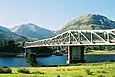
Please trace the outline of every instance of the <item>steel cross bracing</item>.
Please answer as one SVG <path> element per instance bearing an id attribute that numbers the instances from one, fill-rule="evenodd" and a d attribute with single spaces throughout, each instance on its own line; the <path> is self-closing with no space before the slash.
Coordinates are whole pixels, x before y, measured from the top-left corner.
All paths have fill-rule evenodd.
<path id="1" fill-rule="evenodd" d="M 80 45 L 78 46 L 85 45 L 115 45 L 115 29 L 110 29 L 112 30 L 70 30 L 58 35 L 48 39 L 45 39 L 32 42 L 26 42 L 24 48 L 38 47 L 47 46 L 76 46 Z"/>

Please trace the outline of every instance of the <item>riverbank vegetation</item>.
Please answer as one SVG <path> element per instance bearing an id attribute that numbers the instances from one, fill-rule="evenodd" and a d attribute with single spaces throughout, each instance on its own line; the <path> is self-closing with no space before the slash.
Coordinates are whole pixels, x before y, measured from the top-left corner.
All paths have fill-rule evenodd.
<path id="1" fill-rule="evenodd" d="M 24 42 L 19 42 L 13 39 L 9 39 L 11 40 L 4 40 L 2 44 L 0 46 L 0 52 L 3 53 L 22 53 L 23 51 Z"/>
<path id="2" fill-rule="evenodd" d="M 105 51 L 111 51 L 115 50 L 115 46 L 113 45 L 98 45 L 96 46 L 87 46 L 83 47 L 85 48 L 85 51 L 86 53 L 92 51 L 92 50 Z"/>
<path id="3" fill-rule="evenodd" d="M 87 54 L 101 54 L 99 55 L 104 54 L 115 54 L 115 50 L 106 51 L 104 50 L 89 50 L 91 51 L 84 53 Z"/>
<path id="4" fill-rule="evenodd" d="M 0 73 L 0 77 L 115 77 L 115 72 L 114 74 L 115 70 L 115 62 L 105 62 L 103 63 L 91 63 L 77 64 L 65 66 L 49 67 L 26 67 L 14 68 L 10 68 L 12 69 L 12 73 L 8 74 L 2 73 Z"/>

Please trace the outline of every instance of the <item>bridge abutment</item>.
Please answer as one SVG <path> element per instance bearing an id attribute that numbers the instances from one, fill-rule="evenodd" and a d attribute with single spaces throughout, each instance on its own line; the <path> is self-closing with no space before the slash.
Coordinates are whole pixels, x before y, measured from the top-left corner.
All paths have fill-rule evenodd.
<path id="1" fill-rule="evenodd" d="M 84 47 L 82 46 L 68 46 L 68 58 L 67 62 L 68 64 L 73 63 L 85 62 L 84 61 Z"/>

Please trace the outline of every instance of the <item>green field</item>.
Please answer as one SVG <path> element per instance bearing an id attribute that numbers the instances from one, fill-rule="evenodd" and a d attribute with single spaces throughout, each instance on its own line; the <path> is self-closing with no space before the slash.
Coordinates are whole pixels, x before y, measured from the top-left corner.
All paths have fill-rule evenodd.
<path id="1" fill-rule="evenodd" d="M 66 66 L 50 67 L 26 67 L 30 72 L 32 74 L 27 74 L 19 73 L 16 71 L 20 68 L 12 68 L 13 72 L 10 74 L 0 74 L 0 77 L 60 77 L 58 76 L 63 77 L 115 77 L 115 62 L 107 62 L 103 63 L 93 63 L 89 64 L 91 63 L 82 64 L 78 64 L 74 65 L 76 64 L 70 66 Z"/>
<path id="2" fill-rule="evenodd" d="M 100 50 L 90 50 L 90 52 L 84 54 L 115 54 L 115 50 L 111 51 L 113 50 L 110 51 Z"/>

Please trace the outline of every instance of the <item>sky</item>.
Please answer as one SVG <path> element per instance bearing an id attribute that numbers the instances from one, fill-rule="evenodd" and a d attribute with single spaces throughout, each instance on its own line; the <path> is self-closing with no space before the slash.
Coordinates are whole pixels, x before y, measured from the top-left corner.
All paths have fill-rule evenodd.
<path id="1" fill-rule="evenodd" d="M 0 25 L 9 28 L 22 24 L 32 23 L 44 28 L 52 30 L 57 30 L 61 28 L 65 24 L 69 21 L 80 16 L 85 15 L 90 13 L 91 14 L 100 14 L 105 16 L 109 18 L 110 19 L 115 20 L 115 0 L 0 0 Z"/>

